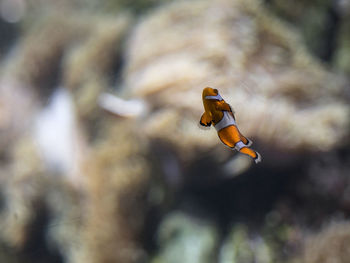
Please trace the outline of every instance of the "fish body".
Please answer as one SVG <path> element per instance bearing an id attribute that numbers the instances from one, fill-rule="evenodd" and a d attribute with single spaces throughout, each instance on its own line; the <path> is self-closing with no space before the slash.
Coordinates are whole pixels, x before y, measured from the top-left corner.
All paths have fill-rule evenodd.
<path id="1" fill-rule="evenodd" d="M 219 93 L 217 89 L 206 87 L 203 91 L 202 95 L 203 105 L 205 110 L 201 117 L 200 121 L 200 125 L 207 127 L 209 127 L 213 124 L 218 133 L 219 138 L 225 145 L 242 153 L 248 155 L 253 158 L 256 163 L 261 162 L 261 155 L 250 147 L 253 142 L 241 134 L 237 126 L 234 114 L 230 105 L 226 103 Z"/>

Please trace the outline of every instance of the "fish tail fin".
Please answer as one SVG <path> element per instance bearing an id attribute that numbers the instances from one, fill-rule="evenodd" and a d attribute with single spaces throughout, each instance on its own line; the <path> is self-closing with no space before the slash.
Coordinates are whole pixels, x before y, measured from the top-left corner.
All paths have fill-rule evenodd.
<path id="1" fill-rule="evenodd" d="M 258 157 L 254 158 L 255 163 L 257 163 L 261 162 L 262 159 L 260 154 L 259 153 L 255 151 L 255 152 L 257 156 Z"/>
<path id="2" fill-rule="evenodd" d="M 262 159 L 260 154 L 256 151 L 246 146 L 244 146 L 238 150 L 240 151 L 238 152 L 248 155 L 254 159 L 255 163 L 257 163 L 261 162 Z"/>

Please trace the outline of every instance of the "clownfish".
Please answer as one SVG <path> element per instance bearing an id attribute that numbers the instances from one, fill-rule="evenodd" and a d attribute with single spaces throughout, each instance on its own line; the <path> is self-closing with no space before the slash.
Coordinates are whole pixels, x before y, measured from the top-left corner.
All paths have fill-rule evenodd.
<path id="1" fill-rule="evenodd" d="M 225 145 L 242 153 L 248 155 L 254 159 L 255 163 L 261 162 L 261 155 L 257 152 L 248 147 L 252 146 L 252 141 L 247 138 L 241 134 L 237 126 L 234 114 L 230 105 L 226 103 L 219 93 L 217 89 L 207 87 L 203 89 L 202 97 L 204 108 L 204 112 L 200 119 L 200 125 L 207 127 L 209 127 L 213 124 L 218 133 L 219 138 Z"/>

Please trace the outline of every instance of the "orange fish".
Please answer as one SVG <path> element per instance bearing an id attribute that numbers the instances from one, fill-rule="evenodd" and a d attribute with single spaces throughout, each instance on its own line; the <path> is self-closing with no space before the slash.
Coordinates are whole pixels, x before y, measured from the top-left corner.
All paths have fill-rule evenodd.
<path id="1" fill-rule="evenodd" d="M 252 141 L 242 135 L 239 130 L 236 123 L 234 113 L 232 110 L 230 105 L 226 103 L 219 93 L 217 89 L 207 87 L 203 90 L 202 97 L 205 112 L 201 115 L 200 123 L 202 126 L 209 127 L 213 124 L 218 133 L 219 138 L 225 145 L 242 153 L 248 155 L 254 159 L 255 163 L 261 162 L 261 155 L 257 152 L 249 148 L 252 144 Z"/>

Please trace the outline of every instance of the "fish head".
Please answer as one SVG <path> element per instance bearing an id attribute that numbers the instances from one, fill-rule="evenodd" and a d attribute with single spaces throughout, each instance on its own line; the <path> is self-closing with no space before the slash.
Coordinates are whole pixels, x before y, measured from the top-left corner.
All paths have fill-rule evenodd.
<path id="1" fill-rule="evenodd" d="M 203 101 L 206 100 L 214 100 L 221 101 L 223 100 L 219 93 L 217 89 L 209 88 L 211 87 L 207 87 L 203 89 L 203 93 L 202 94 Z"/>
<path id="2" fill-rule="evenodd" d="M 202 95 L 203 99 L 207 96 L 214 96 L 218 95 L 218 90 L 216 89 L 214 89 L 210 87 L 207 87 L 203 89 L 203 91 Z"/>

